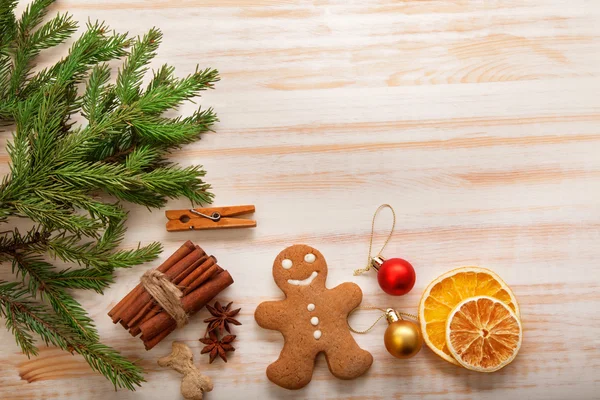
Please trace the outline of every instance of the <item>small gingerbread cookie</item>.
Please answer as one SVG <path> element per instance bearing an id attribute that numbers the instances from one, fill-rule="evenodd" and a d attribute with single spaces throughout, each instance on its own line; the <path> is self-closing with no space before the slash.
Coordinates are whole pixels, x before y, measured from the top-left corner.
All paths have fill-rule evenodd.
<path id="1" fill-rule="evenodd" d="M 365 373 L 371 366 L 373 359 L 371 354 L 358 346 L 351 334 L 346 321 L 349 313 L 362 302 L 362 292 L 355 283 L 344 283 L 332 289 L 326 289 L 327 265 L 322 254 L 314 248 L 304 245 L 294 245 L 283 250 L 274 261 L 273 276 L 276 283 L 286 296 L 285 300 L 265 302 L 261 303 L 256 310 L 255 318 L 259 326 L 268 329 L 280 331 L 284 338 L 284 345 L 278 360 L 267 367 L 267 377 L 277 385 L 289 389 L 300 389 L 311 381 L 316 356 L 324 351 L 330 372 L 339 379 L 353 379 Z"/>

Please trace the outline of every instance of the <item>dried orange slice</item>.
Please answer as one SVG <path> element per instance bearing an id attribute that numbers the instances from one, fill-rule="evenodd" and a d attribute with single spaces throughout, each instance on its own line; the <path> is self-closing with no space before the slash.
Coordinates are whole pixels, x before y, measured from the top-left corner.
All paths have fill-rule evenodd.
<path id="1" fill-rule="evenodd" d="M 505 284 L 499 276 L 490 270 L 478 267 L 463 267 L 445 273 L 430 283 L 423 293 L 419 308 L 419 320 L 424 341 L 430 349 L 448 362 L 459 365 L 449 352 L 446 343 L 446 325 L 449 314 L 458 303 L 465 299 L 476 296 L 488 296 L 500 300 L 509 306 L 519 318 L 520 313 L 516 299 L 510 288 Z"/>
<path id="2" fill-rule="evenodd" d="M 516 314 L 503 301 L 486 296 L 477 296 L 463 301 L 456 306 L 449 315 L 446 327 L 446 340 L 449 351 L 456 361 L 466 368 L 480 372 L 491 372 L 499 370 L 514 360 L 521 346 L 522 340 L 522 329 L 520 321 Z"/>

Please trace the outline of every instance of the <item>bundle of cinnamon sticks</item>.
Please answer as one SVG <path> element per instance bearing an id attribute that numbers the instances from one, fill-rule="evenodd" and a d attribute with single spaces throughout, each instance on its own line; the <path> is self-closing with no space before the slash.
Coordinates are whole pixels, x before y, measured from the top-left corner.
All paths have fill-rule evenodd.
<path id="1" fill-rule="evenodd" d="M 198 246 L 188 241 L 156 269 L 161 272 L 173 283 L 178 286 L 182 293 L 181 305 L 189 317 L 197 312 L 222 291 L 233 283 L 233 279 L 228 272 L 217 265 L 217 259 L 213 256 L 209 256 Z M 177 323 L 152 297 L 140 283 L 118 303 L 108 314 L 112 319 L 114 323 L 120 322 L 134 337 L 141 333 L 141 338 L 147 351 L 151 349 L 177 328 Z"/>

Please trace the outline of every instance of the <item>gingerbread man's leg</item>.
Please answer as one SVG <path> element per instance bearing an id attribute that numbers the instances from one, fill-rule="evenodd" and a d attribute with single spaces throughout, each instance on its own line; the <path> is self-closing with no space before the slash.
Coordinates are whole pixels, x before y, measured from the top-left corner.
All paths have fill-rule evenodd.
<path id="1" fill-rule="evenodd" d="M 267 375 L 270 380 L 278 385 L 287 389 L 299 389 L 307 385 L 311 380 L 314 368 L 315 358 L 315 354 L 310 353 L 301 346 L 286 341 L 283 347 L 279 359 L 267 367 Z"/>
<path id="2" fill-rule="evenodd" d="M 368 370 L 372 364 L 373 358 L 370 353 L 360 348 L 348 331 L 349 340 L 341 340 L 337 341 L 338 346 L 327 351 L 325 353 L 329 369 L 334 376 L 341 379 L 353 379 L 360 376 Z"/>

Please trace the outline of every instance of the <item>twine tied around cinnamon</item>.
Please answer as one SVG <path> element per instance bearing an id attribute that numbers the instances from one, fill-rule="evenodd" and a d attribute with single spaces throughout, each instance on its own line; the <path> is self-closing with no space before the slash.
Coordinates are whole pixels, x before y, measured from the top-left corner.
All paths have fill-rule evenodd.
<path id="1" fill-rule="evenodd" d="M 188 316 L 181 303 L 181 299 L 183 294 L 179 288 L 167 278 L 165 274 L 155 269 L 152 269 L 145 272 L 140 279 L 141 284 L 148 293 L 176 322 L 178 328 L 185 326 L 188 322 Z"/>

